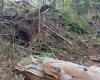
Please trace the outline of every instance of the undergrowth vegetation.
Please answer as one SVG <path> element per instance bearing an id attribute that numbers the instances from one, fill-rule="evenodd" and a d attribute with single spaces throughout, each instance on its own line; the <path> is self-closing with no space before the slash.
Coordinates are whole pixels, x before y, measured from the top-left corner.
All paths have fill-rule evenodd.
<path id="1" fill-rule="evenodd" d="M 2 13 L 0 16 L 1 24 L 0 24 L 1 26 L 4 21 L 3 27 L 2 25 L 2 29 L 6 22 L 11 25 L 6 25 L 8 30 L 8 28 L 15 32 L 11 33 L 11 39 L 10 36 L 6 36 L 10 38 L 7 42 L 5 40 L 0 42 L 6 42 L 3 44 L 4 43 L 0 43 L 0 68 L 1 68 L 3 64 L 5 69 L 6 68 L 4 72 L 7 74 L 11 72 L 11 70 L 17 63 L 19 61 L 23 58 L 24 58 L 30 55 L 35 55 L 41 57 L 55 58 L 64 60 L 68 60 L 77 63 L 87 64 L 88 59 L 94 48 L 94 52 L 96 53 L 100 52 L 99 51 L 98 45 L 100 45 L 100 27 L 99 29 L 100 24 L 99 23 L 100 19 L 98 18 L 96 23 L 94 23 L 96 19 L 92 20 L 92 17 L 100 16 L 100 14 L 96 13 L 96 12 L 88 14 L 88 12 L 85 12 L 80 15 L 80 12 L 78 15 L 78 11 L 75 10 L 77 4 L 76 3 L 72 4 L 71 3 L 70 0 L 68 0 L 70 3 L 63 3 L 60 5 L 64 5 L 60 8 L 56 7 L 56 8 L 49 9 L 40 14 L 38 14 L 39 12 L 38 13 L 39 10 L 37 6 L 35 9 L 34 5 L 32 5 L 25 3 L 13 3 L 11 6 L 11 4 L 3 9 L 4 17 Z M 13 20 L 6 18 L 6 13 L 7 15 L 7 17 L 12 17 L 12 14 L 15 19 Z M 95 44 L 98 49 L 98 50 L 93 47 Z M 34 12 L 38 16 L 33 16 Z M 24 43 L 29 46 L 23 46 Z M 65 0 L 59 0 L 62 1 L 67 1 Z M 18 80 L 23 80 L 21 79 L 15 79 Z M 87 11 L 89 10 L 85 10 L 83 11 Z M 22 17 L 21 19 L 18 17 Z M 81 11 L 81 10 L 82 9 L 78 10 Z M 22 44 L 22 45 L 19 44 L 23 43 Z M 82 60 L 83 62 L 83 63 L 81 62 Z M 74 8 L 72 7 L 75 6 Z M 15 30 L 12 29 L 14 28 Z M 19 39 L 14 39 L 17 38 Z M 16 30 L 15 28 L 16 26 Z"/>

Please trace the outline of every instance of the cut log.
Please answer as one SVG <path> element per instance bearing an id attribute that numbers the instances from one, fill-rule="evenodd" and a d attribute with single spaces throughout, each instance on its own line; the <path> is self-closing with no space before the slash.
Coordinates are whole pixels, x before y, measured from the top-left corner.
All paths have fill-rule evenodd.
<path id="1" fill-rule="evenodd" d="M 95 66 L 91 66 L 89 67 L 76 64 L 69 62 L 59 60 L 50 58 L 48 58 L 34 57 L 30 56 L 30 57 L 23 59 L 18 63 L 15 69 L 25 76 L 26 80 L 45 80 L 47 78 L 48 78 L 47 80 L 100 80 L 100 67 Z M 35 78 L 34 76 L 35 74 Z"/>

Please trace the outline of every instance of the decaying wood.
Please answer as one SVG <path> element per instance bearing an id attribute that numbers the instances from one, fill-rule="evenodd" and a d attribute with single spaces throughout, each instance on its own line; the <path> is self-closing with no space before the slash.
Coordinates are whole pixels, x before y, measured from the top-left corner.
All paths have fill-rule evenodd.
<path id="1" fill-rule="evenodd" d="M 90 60 L 94 62 L 100 63 L 100 56 L 90 56 Z"/>
<path id="2" fill-rule="evenodd" d="M 45 27 L 55 34 L 61 38 L 65 41 L 68 42 L 69 45 L 73 44 L 68 40 L 59 34 L 52 30 L 48 27 L 46 25 L 42 25 Z"/>
<path id="3" fill-rule="evenodd" d="M 44 6 L 43 4 L 40 8 L 36 9 L 33 15 L 34 17 L 39 16 L 39 12 L 41 14 L 46 11 L 46 10 L 51 9 L 54 7 L 53 4 L 48 4 L 50 5 L 46 4 Z"/>
<path id="4" fill-rule="evenodd" d="M 55 59 L 45 58 L 38 58 L 40 57 L 36 58 L 31 56 L 30 57 L 23 59 L 21 59 L 23 60 L 19 62 L 15 69 L 17 69 L 19 73 L 20 71 L 22 72 L 19 74 L 23 74 L 28 78 L 25 80 L 36 80 L 37 77 L 40 80 L 42 80 L 44 78 L 44 80 L 45 80 L 45 77 L 49 76 L 50 78 L 51 76 L 50 80 L 99 80 L 100 78 L 100 67 L 95 66 L 91 66 L 89 67 L 76 64 L 69 62 L 59 60 Z M 35 74 L 35 78 L 34 76 Z M 47 80 L 49 80 L 48 78 Z"/>

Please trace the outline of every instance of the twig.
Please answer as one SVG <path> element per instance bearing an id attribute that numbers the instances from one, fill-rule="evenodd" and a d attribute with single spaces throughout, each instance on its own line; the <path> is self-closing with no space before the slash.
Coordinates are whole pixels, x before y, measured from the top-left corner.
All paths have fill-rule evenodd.
<path id="1" fill-rule="evenodd" d="M 15 30 L 13 30 L 13 52 L 15 55 Z"/>
<path id="2" fill-rule="evenodd" d="M 1 21 L 0 24 L 1 24 L 11 32 L 14 32 L 7 27 L 9 26 L 4 25 Z"/>
<path id="3" fill-rule="evenodd" d="M 51 29 L 44 24 L 43 25 L 44 27 L 48 29 L 55 34 L 61 38 L 65 41 L 70 45 L 73 43 L 71 42 L 62 36 Z"/>
<path id="4" fill-rule="evenodd" d="M 33 53 L 41 53 L 38 51 L 34 50 L 25 48 L 25 47 L 14 44 L 14 48 L 15 46 L 18 50 L 19 47 L 21 50 L 23 49 L 27 51 L 31 51 Z M 1 43 L 7 46 L 13 46 L 12 44 L 5 42 L 0 40 L 0 44 Z"/>
<path id="5" fill-rule="evenodd" d="M 48 48 L 54 52 L 61 54 L 59 55 L 63 57 L 63 59 L 67 56 L 62 55 L 65 53 L 59 52 L 61 51 L 56 50 L 50 46 L 46 44 L 45 44 Z M 55 56 L 54 53 L 53 55 Z"/>
<path id="6" fill-rule="evenodd" d="M 41 18 L 40 20 L 41 17 L 40 12 L 40 7 L 39 10 L 39 22 L 38 26 L 39 36 L 39 45 L 40 43 L 40 25 L 41 27 L 40 23 Z"/>
<path id="7" fill-rule="evenodd" d="M 0 34 L 0 36 L 5 35 L 11 35 L 9 34 Z"/>

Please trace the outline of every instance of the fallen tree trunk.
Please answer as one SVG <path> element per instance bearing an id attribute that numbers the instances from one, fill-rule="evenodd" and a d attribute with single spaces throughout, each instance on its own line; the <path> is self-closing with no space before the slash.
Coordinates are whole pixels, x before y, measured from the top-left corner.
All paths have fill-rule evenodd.
<path id="1" fill-rule="evenodd" d="M 49 80 L 49 79 L 52 80 L 100 80 L 100 67 L 95 66 L 91 66 L 89 67 L 76 64 L 69 62 L 67 62 L 55 59 L 44 58 L 36 57 L 31 57 L 33 56 L 26 58 L 19 62 L 17 65 L 15 69 L 15 73 L 16 72 L 20 74 L 23 74 L 25 76 L 25 80 L 46 80 L 44 79 Z"/>

